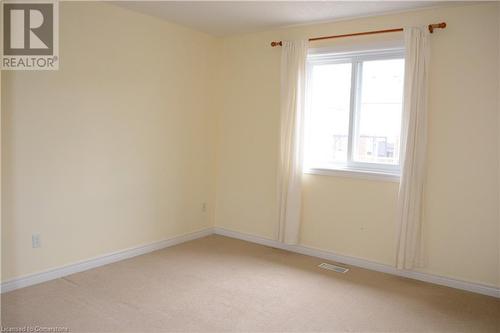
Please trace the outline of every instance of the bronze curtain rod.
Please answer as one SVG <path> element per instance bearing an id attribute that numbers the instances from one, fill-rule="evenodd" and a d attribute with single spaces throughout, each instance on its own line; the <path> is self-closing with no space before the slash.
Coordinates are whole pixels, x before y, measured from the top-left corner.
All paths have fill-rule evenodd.
<path id="1" fill-rule="evenodd" d="M 341 38 L 346 37 L 366 35 L 386 33 L 403 31 L 403 28 L 395 28 L 397 29 L 392 29 L 372 31 L 354 33 L 348 34 L 319 37 L 309 38 L 309 41 L 315 41 L 329 39 Z M 434 29 L 442 29 L 446 28 L 446 22 L 440 22 L 442 23 L 432 24 L 428 25 L 429 32 L 432 33 L 434 32 Z M 282 41 L 275 41 L 271 42 L 271 47 L 282 46 Z"/>

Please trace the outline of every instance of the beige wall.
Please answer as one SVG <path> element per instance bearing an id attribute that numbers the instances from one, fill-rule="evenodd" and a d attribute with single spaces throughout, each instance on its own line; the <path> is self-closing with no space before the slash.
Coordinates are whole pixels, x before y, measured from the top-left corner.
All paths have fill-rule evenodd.
<path id="1" fill-rule="evenodd" d="M 275 189 L 278 149 L 280 49 L 268 47 L 271 40 L 337 34 L 446 21 L 449 28 L 432 35 L 432 62 L 430 82 L 429 157 L 424 216 L 425 243 L 427 266 L 422 271 L 468 281 L 499 286 L 499 227 L 498 108 L 498 59 L 499 33 L 497 4 L 450 7 L 332 23 L 283 29 L 227 38 L 223 41 L 223 76 L 221 88 L 225 93 L 220 106 L 217 169 L 216 219 L 217 226 L 270 238 L 275 236 L 277 209 Z M 391 265 L 394 261 L 396 228 L 394 219 L 398 184 L 385 182 L 324 176 L 305 175 L 301 243 L 308 246 Z M 403 38 L 394 34 L 390 38 Z M 354 38 L 347 43 L 357 43 Z M 361 40 L 370 41 L 371 37 Z"/>
<path id="2" fill-rule="evenodd" d="M 500 129 L 500 5 L 497 9 L 498 20 L 499 24 L 498 25 L 499 32 L 498 37 L 498 50 L 499 54 L 498 61 L 498 73 L 499 77 L 497 97 L 498 103 L 498 128 L 500 132 Z M 497 278 L 497 285 L 500 285 L 500 193 L 499 198 L 498 206 L 499 212 L 498 235 L 498 250 L 499 254 L 498 255 Z M 498 184 L 500 190 L 500 134 L 499 132 L 498 139 L 498 161 L 499 165 Z"/>
<path id="3" fill-rule="evenodd" d="M 214 118 L 211 114 L 213 102 L 210 91 L 216 43 L 213 37 L 111 5 L 100 3 L 60 3 L 60 70 L 51 72 L 4 72 L 2 79 L 2 146 L 3 210 L 2 214 L 3 280 L 71 263 L 80 260 L 198 230 L 211 225 L 210 212 L 203 213 L 201 209 L 203 201 L 212 206 L 214 163 Z M 42 248 L 31 249 L 31 236 L 34 232 L 41 234 Z"/>
<path id="4" fill-rule="evenodd" d="M 2 238 L 2 208 L 3 202 L 2 198 L 3 192 L 1 189 L 0 192 L 0 281 L 2 281 L 3 272 L 1 263 L 2 261 L 3 250 L 2 243 L 3 243 Z M 2 134 L 0 136 L 0 189 L 2 188 L 2 182 L 3 172 L 2 174 L 3 157 Z M 2 104 L 3 97 L 2 92 L 2 79 L 3 71 L 0 70 L 0 107 Z M 1 134 L 2 122 L 2 117 L 0 117 L 0 134 Z M 1 300 L 2 296 L 0 293 L 0 314 L 2 310 Z M 0 43 L 3 43 L 3 37 L 0 37 Z M 1 106 L 0 109 L 1 112 Z"/>

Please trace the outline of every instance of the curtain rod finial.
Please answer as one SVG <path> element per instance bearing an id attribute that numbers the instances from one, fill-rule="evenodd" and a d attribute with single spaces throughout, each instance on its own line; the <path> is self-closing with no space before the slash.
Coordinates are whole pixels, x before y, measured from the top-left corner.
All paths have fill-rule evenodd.
<path id="1" fill-rule="evenodd" d="M 428 27 L 430 33 L 433 33 L 434 31 L 434 29 L 438 28 L 442 29 L 446 28 L 447 25 L 446 22 L 442 22 L 440 23 L 434 24 L 430 24 Z"/>
<path id="2" fill-rule="evenodd" d="M 282 41 L 273 41 L 272 43 L 271 41 L 271 46 L 274 47 L 278 46 L 282 46 Z"/>

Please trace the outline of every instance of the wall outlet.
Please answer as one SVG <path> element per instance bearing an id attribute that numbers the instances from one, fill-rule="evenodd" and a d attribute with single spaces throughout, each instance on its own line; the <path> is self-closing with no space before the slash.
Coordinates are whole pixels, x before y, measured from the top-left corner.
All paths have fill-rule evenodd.
<path id="1" fill-rule="evenodd" d="M 37 248 L 41 247 L 41 242 L 40 235 L 38 234 L 33 234 L 32 237 L 32 248 Z"/>
<path id="2" fill-rule="evenodd" d="M 201 210 L 202 212 L 206 212 L 207 210 L 207 204 L 205 201 L 203 204 L 202 202 Z"/>

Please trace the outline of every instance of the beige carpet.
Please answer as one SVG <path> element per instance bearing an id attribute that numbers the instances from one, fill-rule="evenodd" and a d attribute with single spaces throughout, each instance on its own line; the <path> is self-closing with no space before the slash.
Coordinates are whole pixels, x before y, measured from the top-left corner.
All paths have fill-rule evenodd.
<path id="1" fill-rule="evenodd" d="M 322 260 L 219 236 L 211 236 L 156 252 L 5 294 L 2 298 L 2 326 L 23 326 L 68 327 L 73 332 L 142 332 L 191 331 L 214 332 L 228 331 L 263 332 L 479 332 L 500 332 L 500 301 L 493 298 L 361 269 L 353 268 L 345 275 L 317 268 Z"/>

